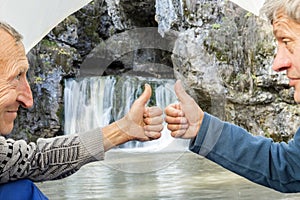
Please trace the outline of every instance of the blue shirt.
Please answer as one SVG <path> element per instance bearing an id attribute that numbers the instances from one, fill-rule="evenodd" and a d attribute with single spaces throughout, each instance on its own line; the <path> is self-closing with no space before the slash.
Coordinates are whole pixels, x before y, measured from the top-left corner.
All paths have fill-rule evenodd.
<path id="1" fill-rule="evenodd" d="M 199 132 L 196 137 L 191 141 L 189 149 L 193 152 L 203 156 L 227 169 L 240 175 L 254 182 L 274 189 L 283 192 L 300 192 L 300 138 L 299 128 L 292 140 L 288 144 L 284 142 L 278 143 L 274 142 L 272 139 L 261 136 L 255 136 L 249 133 L 244 129 L 238 126 L 222 121 L 217 118 L 205 113 L 205 115 Z"/>

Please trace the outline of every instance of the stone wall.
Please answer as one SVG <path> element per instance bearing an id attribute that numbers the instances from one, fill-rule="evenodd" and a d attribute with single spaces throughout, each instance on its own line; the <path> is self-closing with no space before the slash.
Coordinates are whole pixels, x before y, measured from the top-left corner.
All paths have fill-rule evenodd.
<path id="1" fill-rule="evenodd" d="M 279 74 L 272 71 L 271 67 L 275 51 L 275 45 L 274 38 L 272 34 L 272 28 L 267 21 L 243 10 L 234 4 L 218 0 L 219 1 L 183 1 L 184 16 L 181 22 L 180 35 L 175 47 L 172 59 L 176 77 L 183 80 L 190 92 L 205 111 L 213 114 L 227 121 L 232 122 L 245 128 L 252 133 L 256 135 L 261 135 L 274 138 L 277 141 L 287 140 L 291 138 L 300 125 L 299 116 L 299 106 L 293 101 L 293 88 L 289 88 L 287 80 L 283 73 Z M 174 27 L 180 27 L 177 23 Z"/>
<path id="2" fill-rule="evenodd" d="M 267 22 L 241 9 L 231 2 L 220 0 L 182 0 L 160 1 L 96 0 L 66 19 L 56 27 L 35 47 L 28 54 L 31 66 L 28 76 L 35 100 L 34 107 L 28 110 L 21 109 L 12 137 L 33 141 L 38 137 L 50 137 L 63 134 L 63 90 L 65 78 L 86 75 L 90 75 L 91 68 L 96 75 L 119 75 L 126 74 L 156 77 L 181 79 L 190 93 L 204 110 L 217 116 L 227 121 L 232 122 L 245 128 L 254 134 L 272 137 L 279 141 L 291 138 L 300 124 L 299 109 L 293 100 L 293 89 L 288 87 L 288 82 L 283 75 L 272 72 L 271 65 L 275 49 L 275 45 L 270 26 Z"/>

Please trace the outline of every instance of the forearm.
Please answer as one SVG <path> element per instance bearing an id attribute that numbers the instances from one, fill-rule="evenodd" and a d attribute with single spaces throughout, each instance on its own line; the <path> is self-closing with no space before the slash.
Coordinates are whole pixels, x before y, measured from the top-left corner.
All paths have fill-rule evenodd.
<path id="1" fill-rule="evenodd" d="M 190 149 L 194 152 L 205 156 L 209 159 L 234 172 L 256 183 L 284 192 L 300 192 L 300 176 L 299 178 L 300 165 L 299 146 L 298 137 L 293 141 L 288 144 L 284 143 L 275 143 L 270 139 L 258 136 L 253 136 L 243 129 L 237 126 L 219 121 L 219 120 L 206 114 L 203 124 L 197 137 L 191 143 Z M 211 123 L 214 123 L 214 128 L 209 128 Z"/>
<path id="2" fill-rule="evenodd" d="M 21 140 L 15 141 L 10 139 L 6 141 L 4 137 L 0 137 L 0 182 L 3 183 L 11 180 L 15 180 L 24 178 L 28 178 L 34 181 L 41 181 L 59 179 L 70 175 L 74 173 L 83 165 L 90 162 L 104 159 L 104 151 L 101 130 L 96 128 L 95 130 L 80 134 L 75 134 L 69 135 L 46 139 L 39 139 L 36 144 L 32 143 L 27 144 L 25 141 Z"/>

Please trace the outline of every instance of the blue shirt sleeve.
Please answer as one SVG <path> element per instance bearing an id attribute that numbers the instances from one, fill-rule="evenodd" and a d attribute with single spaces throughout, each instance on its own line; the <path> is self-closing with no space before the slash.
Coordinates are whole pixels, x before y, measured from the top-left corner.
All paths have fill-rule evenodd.
<path id="1" fill-rule="evenodd" d="M 205 115 L 199 132 L 196 138 L 192 139 L 190 145 L 190 150 L 195 153 L 202 155 L 227 169 L 240 175 L 254 182 L 274 189 L 283 192 L 300 192 L 300 134 L 298 130 L 293 139 L 288 144 L 284 142 L 280 143 L 275 143 L 272 139 L 259 136 L 254 136 L 241 127 L 228 123 L 222 121 L 206 113 Z"/>

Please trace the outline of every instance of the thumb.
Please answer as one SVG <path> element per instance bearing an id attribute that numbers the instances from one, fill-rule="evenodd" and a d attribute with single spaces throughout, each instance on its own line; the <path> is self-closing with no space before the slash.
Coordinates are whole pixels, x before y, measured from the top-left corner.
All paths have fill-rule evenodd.
<path id="1" fill-rule="evenodd" d="M 143 92 L 140 96 L 136 101 L 141 104 L 143 105 L 147 105 L 146 104 L 150 98 L 152 94 L 152 90 L 150 85 L 149 84 L 145 84 L 145 88 Z"/>
<path id="2" fill-rule="evenodd" d="M 186 92 L 183 87 L 181 83 L 181 80 L 177 80 L 174 86 L 174 88 L 177 98 L 178 96 L 179 101 L 183 103 L 184 104 L 189 102 L 191 98 Z"/>

